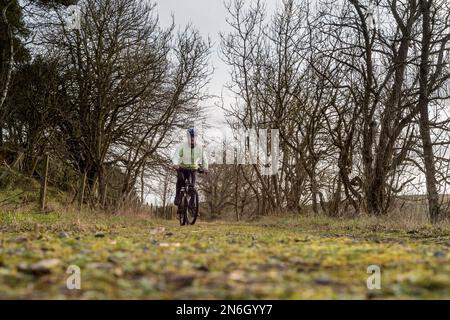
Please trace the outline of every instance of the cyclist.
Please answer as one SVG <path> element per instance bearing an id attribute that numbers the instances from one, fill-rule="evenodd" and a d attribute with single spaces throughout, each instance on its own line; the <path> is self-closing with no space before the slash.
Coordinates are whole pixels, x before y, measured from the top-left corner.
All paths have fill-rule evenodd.
<path id="1" fill-rule="evenodd" d="M 190 177 L 187 175 L 192 175 L 192 181 L 195 186 L 196 171 L 197 169 L 200 173 L 204 172 L 207 173 L 208 167 L 208 161 L 202 146 L 197 145 L 196 140 L 196 131 L 192 128 L 187 129 L 187 138 L 186 142 L 179 144 L 172 158 L 173 166 L 177 171 L 176 194 L 174 204 L 178 206 L 180 203 L 180 190 L 186 179 Z"/>

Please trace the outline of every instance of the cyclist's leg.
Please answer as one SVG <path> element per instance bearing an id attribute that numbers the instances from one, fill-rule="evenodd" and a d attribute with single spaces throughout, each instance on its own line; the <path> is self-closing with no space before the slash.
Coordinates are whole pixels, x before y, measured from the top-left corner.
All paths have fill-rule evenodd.
<path id="1" fill-rule="evenodd" d="M 195 183 L 196 179 L 195 171 L 190 170 L 186 169 L 185 170 L 184 174 L 186 178 L 184 178 L 188 180 L 193 187 L 195 187 Z"/>
<path id="2" fill-rule="evenodd" d="M 178 206 L 179 205 L 181 200 L 180 197 L 180 190 L 181 188 L 184 184 L 185 179 L 184 176 L 183 169 L 179 168 L 177 170 L 176 193 L 174 204 Z"/>
<path id="3" fill-rule="evenodd" d="M 195 188 L 196 176 L 196 171 L 191 171 L 191 178 L 192 184 Z"/>

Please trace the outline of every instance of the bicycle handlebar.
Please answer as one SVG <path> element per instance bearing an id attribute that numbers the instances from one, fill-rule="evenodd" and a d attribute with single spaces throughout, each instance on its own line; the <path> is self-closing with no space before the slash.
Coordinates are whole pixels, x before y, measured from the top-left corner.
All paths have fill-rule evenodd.
<path id="1" fill-rule="evenodd" d="M 207 170 L 198 168 L 199 169 L 186 168 L 182 168 L 185 170 L 191 171 L 193 172 L 197 172 L 201 174 L 204 173 L 206 174 L 207 172 Z M 174 167 L 176 170 L 180 168 L 179 166 L 176 166 Z"/>

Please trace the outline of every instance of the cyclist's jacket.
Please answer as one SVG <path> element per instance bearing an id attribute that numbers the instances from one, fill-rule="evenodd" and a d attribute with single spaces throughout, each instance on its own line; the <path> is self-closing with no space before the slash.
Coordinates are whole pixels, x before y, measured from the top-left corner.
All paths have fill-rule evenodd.
<path id="1" fill-rule="evenodd" d="M 195 140 L 193 149 L 191 146 L 190 141 L 190 137 L 188 134 L 186 142 L 182 143 L 178 145 L 172 158 L 173 165 L 178 165 L 183 168 L 196 169 L 200 167 L 206 170 L 208 169 L 208 161 L 206 151 L 201 146 L 197 145 L 196 140 Z"/>

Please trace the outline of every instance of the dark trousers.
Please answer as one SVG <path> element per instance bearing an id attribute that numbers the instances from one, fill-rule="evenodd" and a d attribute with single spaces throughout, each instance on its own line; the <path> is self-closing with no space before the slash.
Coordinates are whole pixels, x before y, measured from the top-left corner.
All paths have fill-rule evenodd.
<path id="1" fill-rule="evenodd" d="M 177 175 L 176 190 L 176 194 L 177 198 L 179 196 L 181 187 L 184 186 L 185 180 L 185 179 L 189 178 L 189 174 L 190 175 L 192 176 L 190 177 L 193 184 L 194 186 L 195 184 L 196 176 L 196 172 L 188 169 L 183 168 L 179 168 L 178 170 L 177 168 Z"/>

